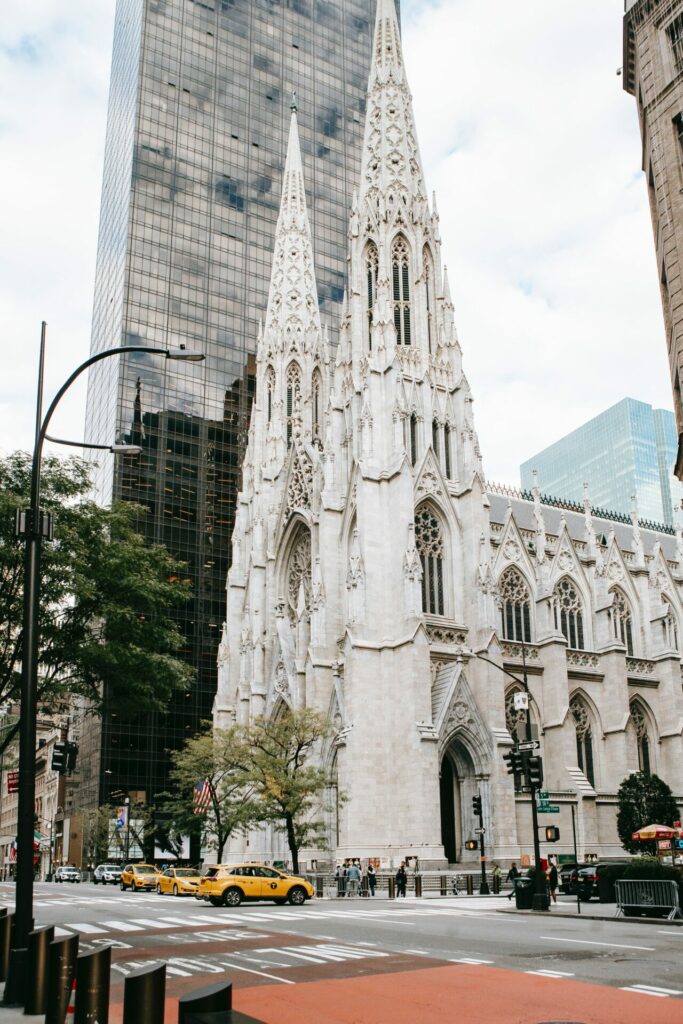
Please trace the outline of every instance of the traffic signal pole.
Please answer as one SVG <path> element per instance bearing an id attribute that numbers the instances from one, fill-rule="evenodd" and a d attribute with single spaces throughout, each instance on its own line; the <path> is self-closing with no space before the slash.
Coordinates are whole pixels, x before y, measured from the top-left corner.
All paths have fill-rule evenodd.
<path id="1" fill-rule="evenodd" d="M 489 895 L 490 891 L 486 876 L 485 831 L 483 821 L 483 808 L 481 794 L 477 797 L 473 798 L 473 806 L 479 821 L 479 839 L 480 861 L 481 878 L 479 892 L 482 895 Z"/>

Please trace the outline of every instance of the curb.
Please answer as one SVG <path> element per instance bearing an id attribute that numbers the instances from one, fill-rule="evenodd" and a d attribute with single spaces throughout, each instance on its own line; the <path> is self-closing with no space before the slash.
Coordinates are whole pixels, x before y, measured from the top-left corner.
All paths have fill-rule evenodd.
<path id="1" fill-rule="evenodd" d="M 669 920 L 665 918 L 660 918 L 603 916 L 597 915 L 564 912 L 554 915 L 550 911 L 544 912 L 529 910 L 504 909 L 497 912 L 508 914 L 535 916 L 544 918 L 557 917 L 561 919 L 572 919 L 618 923 L 624 922 L 645 925 L 666 925 L 676 927 L 683 927 L 683 919 Z"/>

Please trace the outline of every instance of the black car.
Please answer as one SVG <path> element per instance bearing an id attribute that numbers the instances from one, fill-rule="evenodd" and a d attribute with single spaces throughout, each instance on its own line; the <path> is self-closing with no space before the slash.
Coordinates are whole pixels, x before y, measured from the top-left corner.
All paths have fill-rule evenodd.
<path id="1" fill-rule="evenodd" d="M 573 894 L 575 890 L 577 871 L 580 865 L 569 862 L 561 865 L 559 869 L 559 887 L 561 893 L 568 894 Z"/>
<path id="2" fill-rule="evenodd" d="M 614 897 L 610 898 L 600 894 L 600 881 L 601 871 L 607 867 L 624 866 L 628 863 L 628 858 L 598 862 L 578 869 L 575 885 L 575 889 L 581 901 L 589 901 L 593 896 L 598 897 L 607 902 L 612 902 Z M 607 879 L 603 879 L 604 883 L 607 883 Z"/>

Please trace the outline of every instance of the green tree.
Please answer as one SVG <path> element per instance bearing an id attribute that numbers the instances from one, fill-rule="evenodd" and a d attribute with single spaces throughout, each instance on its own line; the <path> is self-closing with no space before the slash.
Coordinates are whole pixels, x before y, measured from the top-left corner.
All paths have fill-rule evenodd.
<path id="1" fill-rule="evenodd" d="M 640 842 L 632 840 L 632 833 L 647 825 L 656 824 L 671 826 L 680 815 L 670 787 L 656 775 L 639 772 L 635 772 L 625 778 L 621 784 L 618 793 L 617 830 L 624 849 L 631 853 L 656 853 L 656 842 Z"/>
<path id="2" fill-rule="evenodd" d="M 53 713 L 75 694 L 87 699 L 97 711 L 106 699 L 108 709 L 127 716 L 165 708 L 172 692 L 189 684 L 194 673 L 178 656 L 185 641 L 168 612 L 186 602 L 191 591 L 184 566 L 162 546 L 147 544 L 136 529 L 145 510 L 126 502 L 104 509 L 86 498 L 90 486 L 87 466 L 82 460 L 45 457 L 42 466 L 42 507 L 54 513 L 55 541 L 43 543 L 39 629 L 38 706 L 45 713 Z M 32 460 L 26 453 L 16 452 L 0 460 L 0 704 L 19 700 L 22 639 L 24 543 L 14 537 L 14 511 L 28 506 Z M 16 726 L 0 736 L 0 752 L 11 744 L 17 731 Z"/>
<path id="3" fill-rule="evenodd" d="M 325 790 L 334 783 L 320 763 L 321 744 L 332 734 L 332 728 L 325 717 L 310 709 L 293 710 L 287 709 L 273 719 L 258 718 L 249 729 L 249 770 L 261 801 L 262 809 L 261 818 L 270 822 L 279 830 L 285 833 L 292 860 L 294 873 L 299 871 L 299 851 L 306 846 L 327 846 L 326 822 L 314 814 L 322 810 Z"/>
<path id="4" fill-rule="evenodd" d="M 254 785 L 250 780 L 248 767 L 249 761 L 245 732 L 237 726 L 224 730 L 213 730 L 210 723 L 205 723 L 202 732 L 185 743 L 181 749 L 171 753 L 172 766 L 170 772 L 172 792 L 162 795 L 162 812 L 165 818 L 163 829 L 165 835 L 197 835 L 203 844 L 215 850 L 218 862 L 222 859 L 225 845 L 231 835 L 244 833 L 258 821 L 259 808 L 254 799 Z M 207 805 L 205 809 L 196 807 L 194 791 L 198 783 L 207 785 Z"/>

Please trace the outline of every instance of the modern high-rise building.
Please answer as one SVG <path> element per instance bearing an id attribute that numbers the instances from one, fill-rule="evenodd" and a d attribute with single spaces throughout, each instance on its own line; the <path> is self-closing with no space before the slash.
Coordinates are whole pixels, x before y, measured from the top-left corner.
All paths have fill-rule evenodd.
<path id="1" fill-rule="evenodd" d="M 653 522 L 674 525 L 673 504 L 680 505 L 683 488 L 673 475 L 677 449 L 677 432 L 673 414 L 669 410 L 655 409 L 646 403 L 629 398 L 625 398 L 523 463 L 520 468 L 522 489 L 532 490 L 535 470 L 538 474 L 538 487 L 547 495 L 580 503 L 583 499 L 583 484 L 587 483 L 592 506 L 629 516 L 634 497 L 639 516 Z"/>
<path id="2" fill-rule="evenodd" d="M 83 728 L 81 803 L 94 805 L 120 790 L 150 801 L 167 783 L 167 750 L 176 747 L 210 717 L 216 686 L 216 656 L 225 610 L 225 587 L 237 489 L 252 397 L 259 321 L 265 311 L 293 91 L 297 93 L 303 162 L 305 166 L 321 316 L 334 345 L 345 284 L 348 214 L 359 172 L 375 0 L 117 0 L 92 331 L 92 352 L 121 345 L 182 346 L 205 353 L 204 363 L 173 362 L 143 354 L 107 359 L 90 372 L 85 433 L 93 443 L 133 438 L 143 448 L 140 455 L 102 462 L 95 474 L 96 496 L 103 504 L 119 498 L 138 502 L 148 510 L 142 528 L 151 542 L 162 542 L 187 562 L 194 597 L 177 617 L 186 638 L 185 656 L 196 671 L 196 683 L 163 715 L 125 721 L 108 716 Z"/>
<path id="3" fill-rule="evenodd" d="M 642 140 L 642 165 L 647 180 L 673 393 L 673 401 L 677 430 L 676 476 L 683 480 L 683 406 L 681 392 L 683 377 L 683 288 L 681 278 L 681 259 L 683 255 L 683 0 L 626 0 L 623 24 L 623 81 L 625 89 L 636 97 Z"/>

